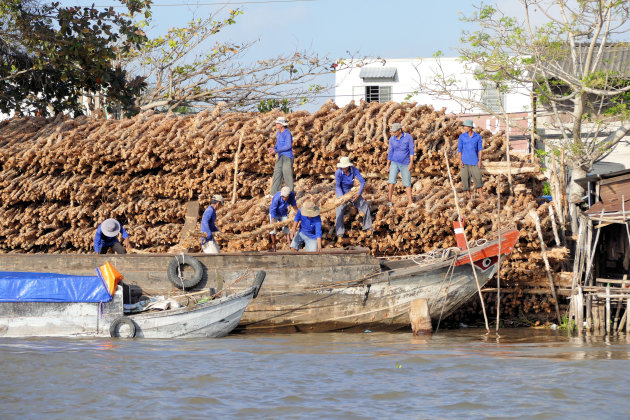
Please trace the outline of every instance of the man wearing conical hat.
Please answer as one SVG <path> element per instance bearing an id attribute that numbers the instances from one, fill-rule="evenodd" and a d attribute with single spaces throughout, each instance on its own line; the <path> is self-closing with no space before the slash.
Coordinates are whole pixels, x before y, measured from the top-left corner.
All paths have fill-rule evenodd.
<path id="1" fill-rule="evenodd" d="M 277 160 L 274 169 L 270 198 L 272 197 L 281 189 L 283 181 L 287 187 L 293 190 L 293 167 L 294 157 L 292 147 L 292 134 L 289 132 L 287 119 L 283 117 L 279 117 L 275 120 L 276 136 L 276 143 L 274 148 L 269 148 L 268 152 L 273 155 L 277 155 Z"/>
<path id="2" fill-rule="evenodd" d="M 101 223 L 97 228 L 94 239 L 94 249 L 97 254 L 106 254 L 110 248 L 117 254 L 126 254 L 128 249 L 131 247 L 129 240 L 129 236 L 120 222 L 119 223 L 116 219 L 110 218 Z M 122 235 L 124 246 L 119 242 L 118 237 L 119 233 L 122 233 Z"/>
<path id="3" fill-rule="evenodd" d="M 307 200 L 298 211 L 292 224 L 291 233 L 294 237 L 290 247 L 296 252 L 304 245 L 306 252 L 320 252 L 322 248 L 322 224 L 319 207 L 313 201 Z"/>
<path id="4" fill-rule="evenodd" d="M 349 157 L 343 156 L 337 165 L 337 171 L 335 172 L 336 188 L 336 196 L 340 197 L 348 193 L 354 185 L 356 179 L 360 184 L 359 191 L 353 196 L 351 201 L 344 204 L 336 208 L 336 216 L 335 229 L 337 237 L 343 237 L 345 230 L 343 219 L 346 208 L 352 205 L 358 209 L 363 215 L 363 223 L 362 230 L 367 231 L 371 229 L 372 225 L 371 214 L 367 201 L 361 196 L 365 185 L 365 181 L 360 172 L 351 162 Z"/>
<path id="5" fill-rule="evenodd" d="M 206 234 L 206 237 L 201 239 L 202 251 L 207 254 L 216 254 L 220 253 L 220 249 L 216 240 L 213 234 L 219 231 L 215 224 L 216 220 L 216 211 L 223 205 L 224 201 L 223 196 L 216 194 L 212 196 L 210 204 L 203 214 L 201 224 L 201 232 Z"/>

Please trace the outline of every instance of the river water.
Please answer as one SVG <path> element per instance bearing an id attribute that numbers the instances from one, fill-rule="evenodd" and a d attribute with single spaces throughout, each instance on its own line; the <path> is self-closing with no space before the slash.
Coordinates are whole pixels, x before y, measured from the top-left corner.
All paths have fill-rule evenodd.
<path id="1" fill-rule="evenodd" d="M 558 331 L 526 329 L 502 330 L 500 337 L 485 334 L 485 330 L 461 329 L 440 332 L 432 337 L 414 337 L 409 333 L 346 333 L 267 335 L 234 335 L 219 339 L 173 340 L 57 339 L 0 339 L 0 419 L 48 418 L 58 419 L 79 418 L 327 418 L 361 419 L 374 418 L 630 418 L 630 343 L 623 337 L 615 340 L 570 338 Z"/>

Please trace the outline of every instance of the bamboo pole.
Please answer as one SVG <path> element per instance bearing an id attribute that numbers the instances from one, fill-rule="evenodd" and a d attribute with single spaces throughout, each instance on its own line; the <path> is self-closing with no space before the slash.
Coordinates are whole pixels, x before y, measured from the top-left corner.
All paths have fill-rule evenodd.
<path id="1" fill-rule="evenodd" d="M 541 249 L 541 253 L 543 257 L 544 262 L 546 271 L 550 286 L 551 293 L 554 300 L 558 325 L 561 325 L 561 320 L 558 301 L 552 276 L 549 261 L 547 256 L 546 245 L 545 245 L 539 218 L 535 210 L 530 210 L 529 214 L 535 222 L 536 228 L 540 242 Z"/>
<path id="2" fill-rule="evenodd" d="M 482 309 L 484 318 L 486 330 L 489 332 L 490 331 L 482 293 L 477 274 L 473 261 L 472 255 L 470 251 L 470 247 L 466 246 L 467 250 L 470 264 L 472 269 L 475 280 Z M 458 201 L 457 193 L 454 184 L 451 173 L 450 166 L 447 153 L 447 149 L 445 146 L 444 151 L 444 157 L 445 157 L 450 184 L 454 195 L 454 199 L 460 225 L 463 228 L 464 226 Z M 466 236 L 465 230 L 466 229 L 462 229 L 464 237 L 466 244 L 469 244 Z M 499 242 L 501 242 L 501 238 L 499 235 Z"/>
<path id="3" fill-rule="evenodd" d="M 506 158 L 508 166 L 508 180 L 510 195 L 513 195 L 513 187 L 511 171 L 510 147 L 510 119 L 509 114 L 505 113 L 506 123 L 506 129 L 505 133 L 506 137 Z"/>
<path id="4" fill-rule="evenodd" d="M 630 329 L 629 327 L 630 323 L 630 313 L 629 315 L 630 309 L 630 299 L 627 299 L 626 302 L 626 314 L 625 312 L 626 320 L 625 328 L 626 338 L 628 335 L 628 333 Z"/>
<path id="5" fill-rule="evenodd" d="M 558 234 L 558 230 L 556 222 L 554 213 L 553 206 L 551 203 L 549 206 L 548 204 L 548 209 L 550 217 L 552 224 L 552 228 L 554 235 L 556 246 L 560 247 L 561 245 L 560 239 Z"/>
<path id="6" fill-rule="evenodd" d="M 592 266 L 594 257 L 598 243 L 599 238 L 601 230 L 602 229 L 597 229 L 597 232 L 594 244 L 593 244 L 591 253 L 590 254 L 590 259 L 589 259 L 586 271 L 586 277 L 584 280 L 584 285 L 591 285 L 590 283 L 592 278 L 591 273 Z M 604 210 L 603 208 L 600 214 L 600 217 L 603 217 Z M 590 248 L 590 243 L 589 246 Z"/>
<path id="7" fill-rule="evenodd" d="M 586 331 L 588 335 L 592 330 L 593 325 L 591 324 L 593 323 L 591 311 L 592 311 L 592 297 L 590 294 L 586 296 Z"/>
<path id="8" fill-rule="evenodd" d="M 497 293 L 496 312 L 497 310 L 496 319 L 496 326 L 495 330 L 499 332 L 500 316 L 500 305 L 501 291 L 500 284 L 501 276 L 500 278 L 501 266 L 501 246 L 502 242 L 501 237 L 501 202 L 500 181 L 501 175 L 497 175 L 497 227 L 499 235 L 499 246 L 497 266 Z"/>
<path id="9" fill-rule="evenodd" d="M 239 140 L 236 153 L 235 152 L 234 164 L 233 185 L 232 192 L 232 196 L 231 203 L 234 204 L 236 203 L 237 183 L 237 178 L 239 162 L 239 156 L 242 146 L 244 134 L 246 130 L 242 128 L 240 133 Z"/>
<path id="10" fill-rule="evenodd" d="M 530 92 L 531 110 L 531 119 L 530 140 L 531 144 L 530 155 L 530 161 L 535 163 L 535 150 L 536 126 L 536 100 L 533 92 Z"/>
<path id="11" fill-rule="evenodd" d="M 582 289 L 579 285 L 578 288 L 578 292 L 576 302 L 576 322 L 578 334 L 582 337 L 583 329 L 583 321 L 584 299 Z"/>

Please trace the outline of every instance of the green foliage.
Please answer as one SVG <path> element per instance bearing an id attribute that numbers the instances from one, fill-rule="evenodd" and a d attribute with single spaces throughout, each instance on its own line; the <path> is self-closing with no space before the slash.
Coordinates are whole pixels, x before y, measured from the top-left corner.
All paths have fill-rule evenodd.
<path id="1" fill-rule="evenodd" d="M 543 184 L 543 188 L 542 195 L 550 196 L 551 194 L 551 190 L 549 182 L 544 182 Z"/>
<path id="2" fill-rule="evenodd" d="M 80 94 L 97 92 L 105 94 L 108 102 L 121 104 L 125 110 L 132 111 L 134 98 L 144 87 L 143 77 L 132 78 L 119 66 L 113 64 L 118 53 L 123 53 L 146 41 L 146 36 L 133 20 L 135 15 L 142 13 L 148 18 L 150 14 L 150 0 L 119 0 L 127 7 L 124 13 L 118 13 L 112 8 L 98 9 L 94 7 L 64 6 L 57 2 L 43 3 L 28 1 L 9 0 L 2 2 L 0 9 L 0 56 L 0 111 L 7 113 L 14 111 L 18 114 L 41 112 L 48 115 L 50 107 L 53 113 L 69 112 L 81 115 Z"/>
<path id="3" fill-rule="evenodd" d="M 277 99 L 269 99 L 263 100 L 258 104 L 257 108 L 260 113 L 266 113 L 276 109 L 278 109 L 286 113 L 291 113 L 292 111 L 290 107 L 290 103 L 288 99 L 285 98 L 280 101 Z"/>

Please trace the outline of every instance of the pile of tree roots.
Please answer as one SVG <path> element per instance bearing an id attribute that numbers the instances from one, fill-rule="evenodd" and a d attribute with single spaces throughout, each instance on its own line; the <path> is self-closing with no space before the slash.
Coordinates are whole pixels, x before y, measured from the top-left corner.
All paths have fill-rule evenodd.
<path id="1" fill-rule="evenodd" d="M 446 163 L 447 155 L 469 241 L 491 237 L 501 227 L 513 226 L 521 231 L 519 244 L 501 268 L 502 286 L 510 291 L 503 297 L 503 311 L 512 318 L 520 314 L 554 314 L 550 294 L 526 292 L 549 288 L 535 225 L 527 213 L 533 209 L 539 214 L 546 244 L 553 247 L 550 215 L 540 198 L 544 182 L 540 172 L 512 175 L 512 191 L 506 174 L 484 174 L 484 202 L 479 197 L 468 199 L 462 191 L 457 144 L 461 121 L 429 106 L 393 103 L 352 103 L 341 109 L 330 102 L 314 113 L 298 112 L 285 115 L 275 111 L 263 114 L 229 112 L 220 106 L 191 116 L 148 112 L 122 121 L 88 117 L 47 119 L 42 117 L 12 119 L 0 122 L 0 253 L 90 253 L 97 224 L 112 216 L 123 223 L 135 248 L 148 252 L 165 252 L 177 244 L 184 222 L 187 201 L 198 200 L 202 212 L 216 193 L 226 198 L 226 205 L 218 212 L 217 225 L 226 237 L 217 236 L 222 252 L 263 251 L 271 247 L 269 235 L 247 235 L 268 222 L 269 193 L 275 158 L 266 151 L 275 144 L 274 119 L 286 115 L 294 143 L 295 188 L 298 206 L 308 198 L 323 206 L 335 199 L 334 173 L 340 157 L 347 155 L 367 180 L 364 195 L 373 214 L 373 231 L 361 231 L 362 215 L 352 208 L 346 215 L 346 236 L 340 240 L 335 236 L 333 211 L 322 215 L 324 248 L 358 246 L 367 248 L 376 256 L 410 255 L 456 245 L 452 224 L 458 217 Z M 412 174 L 413 203 L 408 203 L 400 179 L 396 187 L 393 206 L 387 204 L 387 160 L 388 128 L 396 121 L 415 138 L 416 160 Z M 484 140 L 483 161 L 492 162 L 506 161 L 506 140 L 502 133 L 481 132 Z M 561 256 L 551 259 L 552 270 L 559 272 L 566 254 L 556 253 Z M 530 158 L 511 156 L 512 165 Z M 279 238 L 279 250 L 288 248 L 284 238 Z M 496 294 L 484 293 L 491 306 Z M 500 226 L 497 200 L 501 196 Z"/>

